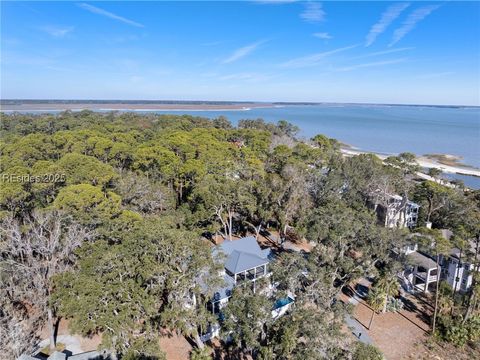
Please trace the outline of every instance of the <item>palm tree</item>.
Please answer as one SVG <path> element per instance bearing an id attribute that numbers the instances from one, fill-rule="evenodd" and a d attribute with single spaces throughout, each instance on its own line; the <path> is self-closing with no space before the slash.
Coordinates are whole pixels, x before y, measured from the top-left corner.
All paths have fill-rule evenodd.
<path id="1" fill-rule="evenodd" d="M 387 309 L 388 299 L 392 297 L 398 296 L 399 293 L 398 282 L 395 275 L 388 274 L 384 274 L 380 278 L 375 286 L 383 293 L 384 297 L 383 307 L 382 312 L 385 313 Z"/>
<path id="2" fill-rule="evenodd" d="M 372 287 L 369 292 L 369 294 L 367 300 L 368 305 L 372 308 L 372 313 L 368 328 L 369 329 L 370 329 L 372 324 L 375 313 L 383 309 L 384 304 L 385 300 L 385 295 L 383 291 L 379 288 L 377 287 Z"/>

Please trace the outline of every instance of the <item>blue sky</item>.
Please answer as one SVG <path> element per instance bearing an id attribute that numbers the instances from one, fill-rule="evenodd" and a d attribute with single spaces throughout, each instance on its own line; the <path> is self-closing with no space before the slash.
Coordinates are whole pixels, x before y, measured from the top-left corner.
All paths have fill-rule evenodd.
<path id="1" fill-rule="evenodd" d="M 313 101 L 480 105 L 480 2 L 306 2 L 284 1 L 220 2 L 9 2 L 1 1 L 1 98 L 107 99 L 251 100 L 262 101 Z"/>

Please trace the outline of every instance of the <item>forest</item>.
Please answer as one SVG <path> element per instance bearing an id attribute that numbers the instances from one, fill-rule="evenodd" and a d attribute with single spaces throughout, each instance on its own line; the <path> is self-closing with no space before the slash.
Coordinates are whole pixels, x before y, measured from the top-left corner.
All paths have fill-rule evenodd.
<path id="1" fill-rule="evenodd" d="M 417 166 L 414 155 L 405 152 L 382 161 L 373 154 L 343 157 L 339 142 L 320 134 L 310 139 L 301 138 L 297 127 L 282 119 L 275 124 L 259 119 L 244 119 L 234 126 L 223 116 L 213 119 L 189 116 L 124 113 L 100 113 L 85 111 L 52 115 L 2 114 L 0 128 L 0 350 L 9 360 L 31 350 L 38 341 L 39 329 L 47 325 L 52 341 L 59 318 L 69 319 L 72 333 L 102 336 L 101 348 L 109 350 L 113 359 L 165 359 L 158 340 L 162 328 L 183 335 L 195 345 L 191 359 L 211 359 L 209 346 L 199 338 L 216 319 L 206 305 L 222 282 L 219 265 L 211 253 L 216 238 L 229 240 L 248 235 L 259 237 L 269 235 L 275 254 L 272 277 L 280 293 L 293 292 L 296 296 L 294 308 L 275 322 L 269 316 L 275 299 L 245 287 L 237 287 L 224 312 L 222 331 L 232 339 L 224 344 L 225 358 L 284 359 L 374 359 L 377 349 L 364 349 L 344 334 L 344 320 L 352 308 L 337 299 L 351 282 L 363 277 L 375 278 L 370 304 L 381 312 L 389 298 L 396 295 L 390 284 L 408 260 L 400 252 L 413 239 L 439 256 L 448 254 L 455 246 L 475 265 L 480 267 L 480 192 L 416 179 Z M 464 294 L 454 293 L 442 281 L 435 294 L 432 336 L 437 342 L 449 342 L 459 347 L 477 346 L 480 339 L 480 280 L 477 272 L 470 290 Z M 421 205 L 416 229 L 382 227 L 371 204 L 386 203 L 388 194 L 399 194 Z M 309 252 L 284 251 L 284 242 L 312 244 Z M 451 229 L 454 235 L 448 240 L 441 237 L 438 229 Z M 476 252 L 468 250 L 471 239 L 477 242 Z M 196 306 L 184 306 L 195 294 Z"/>

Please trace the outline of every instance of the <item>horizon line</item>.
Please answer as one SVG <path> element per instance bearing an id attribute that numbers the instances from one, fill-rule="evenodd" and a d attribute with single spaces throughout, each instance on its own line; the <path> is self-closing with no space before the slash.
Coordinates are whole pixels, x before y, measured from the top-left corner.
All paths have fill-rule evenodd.
<path id="1" fill-rule="evenodd" d="M 0 99 L 0 105 L 8 105 L 3 102 L 33 101 L 38 102 L 51 102 L 66 103 L 71 102 L 75 103 L 84 102 L 98 103 L 115 102 L 119 103 L 124 102 L 135 102 L 138 104 L 144 103 L 160 102 L 173 104 L 202 103 L 242 104 L 248 104 L 297 105 L 328 105 L 332 104 L 353 105 L 372 105 L 395 106 L 409 106 L 444 107 L 467 107 L 480 108 L 480 105 L 452 104 L 430 104 L 408 103 L 386 103 L 364 102 L 346 102 L 324 101 L 267 101 L 245 100 L 189 100 L 155 99 L 53 99 L 16 98 L 4 99 Z"/>

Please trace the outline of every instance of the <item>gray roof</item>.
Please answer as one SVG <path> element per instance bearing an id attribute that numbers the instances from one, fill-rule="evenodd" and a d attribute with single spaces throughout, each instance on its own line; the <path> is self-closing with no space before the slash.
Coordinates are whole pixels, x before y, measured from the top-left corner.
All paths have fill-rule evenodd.
<path id="1" fill-rule="evenodd" d="M 270 260 L 268 258 L 271 252 L 271 249 L 261 249 L 254 237 L 247 237 L 232 241 L 226 240 L 218 246 L 216 250 L 223 252 L 227 257 L 225 264 L 225 268 L 232 273 L 238 273 L 269 263 Z"/>
<path id="2" fill-rule="evenodd" d="M 414 252 L 407 255 L 412 261 L 415 265 L 418 265 L 428 269 L 436 268 L 437 266 L 436 262 L 429 257 L 426 256 L 418 252 Z"/>
<path id="3" fill-rule="evenodd" d="M 233 273 L 238 273 L 257 267 L 270 263 L 268 259 L 262 258 L 256 255 L 235 250 L 228 256 L 225 266 L 226 269 Z"/>

